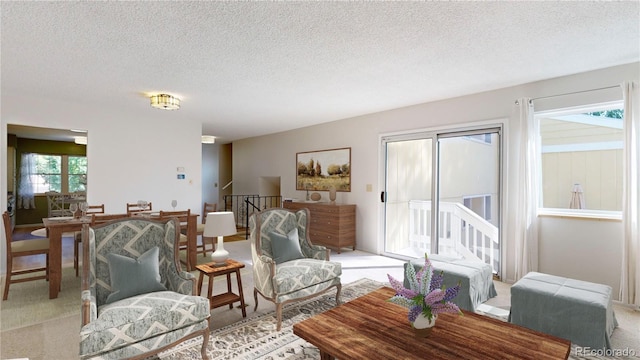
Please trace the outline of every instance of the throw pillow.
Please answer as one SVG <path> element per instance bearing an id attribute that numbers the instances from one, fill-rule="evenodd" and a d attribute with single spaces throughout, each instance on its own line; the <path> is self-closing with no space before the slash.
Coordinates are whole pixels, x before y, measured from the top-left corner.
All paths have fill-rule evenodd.
<path id="1" fill-rule="evenodd" d="M 161 282 L 161 278 L 159 272 L 159 248 L 155 246 L 144 253 L 136 259 L 116 254 L 110 253 L 107 257 L 110 274 L 110 280 L 112 292 L 106 299 L 107 304 L 126 298 L 145 293 L 168 290 Z"/>
<path id="2" fill-rule="evenodd" d="M 284 263 L 284 262 L 301 258 L 304 258 L 300 245 L 297 228 L 295 228 L 285 235 L 275 232 L 270 232 L 269 234 L 271 241 L 271 248 L 273 257 L 276 264 Z"/>

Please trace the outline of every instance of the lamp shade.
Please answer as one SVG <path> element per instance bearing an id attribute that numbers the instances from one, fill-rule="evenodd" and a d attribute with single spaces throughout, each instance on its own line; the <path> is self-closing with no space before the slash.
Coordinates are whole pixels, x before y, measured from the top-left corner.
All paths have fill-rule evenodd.
<path id="1" fill-rule="evenodd" d="M 234 214 L 233 212 L 211 212 L 207 214 L 204 232 L 203 235 L 205 237 L 212 237 L 234 235 L 237 233 Z"/>

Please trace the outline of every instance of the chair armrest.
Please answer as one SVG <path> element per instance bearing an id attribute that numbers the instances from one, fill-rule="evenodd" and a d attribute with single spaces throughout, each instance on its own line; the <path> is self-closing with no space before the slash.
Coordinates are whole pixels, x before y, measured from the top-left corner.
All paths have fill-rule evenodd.
<path id="1" fill-rule="evenodd" d="M 324 246 L 318 245 L 309 245 L 305 243 L 307 242 L 302 242 L 302 251 L 306 257 L 315 259 L 328 261 L 329 259 L 330 250 Z"/>
<path id="2" fill-rule="evenodd" d="M 272 281 L 275 276 L 276 264 L 272 258 L 264 255 L 253 256 L 254 263 L 253 265 L 254 287 L 266 297 L 269 298 L 275 297 L 275 293 Z"/>
<path id="3" fill-rule="evenodd" d="M 173 272 L 168 272 L 167 275 L 167 282 L 166 280 L 167 289 L 173 291 L 183 294 L 188 295 L 196 295 L 195 291 L 196 289 L 196 280 L 194 275 L 188 272 L 184 271 L 180 271 L 179 273 Z"/>
<path id="4" fill-rule="evenodd" d="M 260 255 L 257 259 L 256 264 L 254 264 L 254 267 L 258 266 L 260 271 L 264 273 L 270 274 L 271 277 L 275 276 L 275 267 L 276 265 L 275 260 L 265 255 Z"/>
<path id="5" fill-rule="evenodd" d="M 90 290 L 85 290 L 81 292 L 81 305 L 82 327 L 97 319 L 97 305 L 95 297 Z"/>

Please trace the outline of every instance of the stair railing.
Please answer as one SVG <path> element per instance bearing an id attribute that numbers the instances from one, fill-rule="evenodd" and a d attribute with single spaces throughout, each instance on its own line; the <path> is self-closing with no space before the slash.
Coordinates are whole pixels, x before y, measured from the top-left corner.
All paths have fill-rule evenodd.
<path id="1" fill-rule="evenodd" d="M 246 238 L 248 239 L 248 221 L 251 214 L 255 211 L 259 211 L 275 207 L 282 207 L 282 196 L 262 196 L 255 194 L 250 194 L 246 195 L 224 195 L 224 205 L 225 211 L 233 211 L 237 227 L 245 227 Z"/>

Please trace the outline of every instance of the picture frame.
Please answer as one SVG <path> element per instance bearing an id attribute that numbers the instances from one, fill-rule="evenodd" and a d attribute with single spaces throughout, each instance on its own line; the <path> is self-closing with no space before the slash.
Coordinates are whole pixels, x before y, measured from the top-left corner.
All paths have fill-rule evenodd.
<path id="1" fill-rule="evenodd" d="M 321 191 L 329 191 L 333 187 L 340 192 L 351 192 L 351 147 L 315 151 L 301 152 L 296 153 L 296 190 Z"/>

